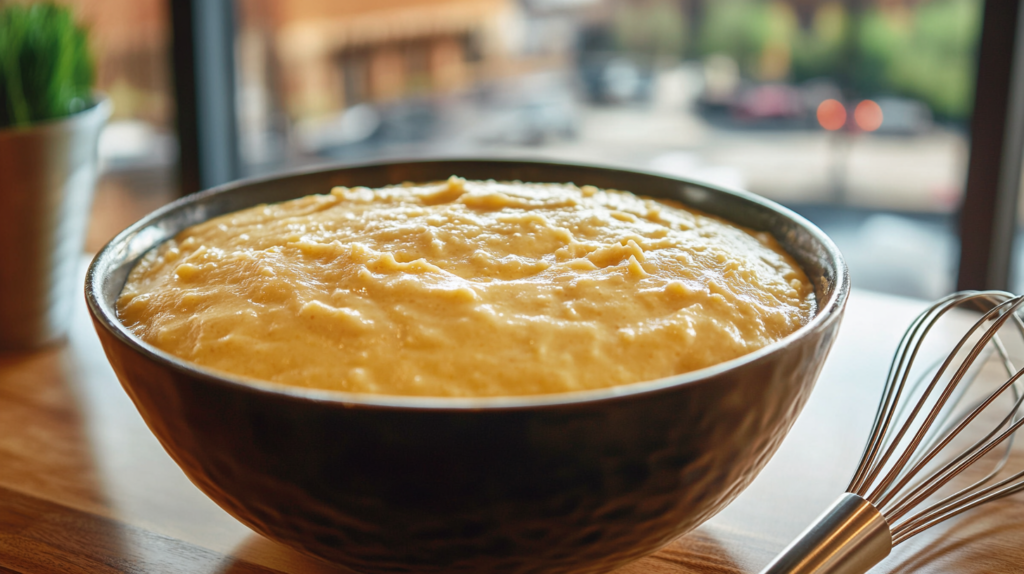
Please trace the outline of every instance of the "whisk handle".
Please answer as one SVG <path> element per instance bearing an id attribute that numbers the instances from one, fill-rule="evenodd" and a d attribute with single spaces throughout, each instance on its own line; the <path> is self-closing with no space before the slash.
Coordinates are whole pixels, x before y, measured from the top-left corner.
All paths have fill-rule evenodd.
<path id="1" fill-rule="evenodd" d="M 888 524 L 880 512 L 868 501 L 854 494 L 845 493 L 822 515 L 763 570 L 760 574 L 863 574 L 887 556 L 892 548 L 892 540 Z"/>

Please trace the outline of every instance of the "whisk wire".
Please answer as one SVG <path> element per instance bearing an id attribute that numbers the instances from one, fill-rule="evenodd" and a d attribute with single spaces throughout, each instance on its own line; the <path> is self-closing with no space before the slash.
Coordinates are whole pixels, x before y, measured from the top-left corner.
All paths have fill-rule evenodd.
<path id="1" fill-rule="evenodd" d="M 847 490 L 848 492 L 860 494 L 866 482 L 871 480 L 867 475 L 869 469 L 873 468 L 873 462 L 884 442 L 883 439 L 888 433 L 891 416 L 891 405 L 898 400 L 903 388 L 903 379 L 898 387 L 896 381 L 902 371 L 907 352 L 929 314 L 946 302 L 956 297 L 958 294 L 953 294 L 932 305 L 928 310 L 917 316 L 901 338 L 889 370 L 881 399 L 877 408 L 869 439 L 861 458 L 861 462 Z"/>
<path id="2" fill-rule="evenodd" d="M 908 470 L 904 471 L 904 467 L 899 467 L 890 475 L 895 483 L 879 498 L 870 498 L 880 507 L 884 507 L 908 485 L 919 472 L 971 423 L 990 404 L 994 401 L 1021 376 L 1024 372 L 1017 373 L 966 416 L 953 428 L 947 431 L 944 438 L 933 448 L 919 449 L 920 440 L 928 428 L 933 428 L 933 421 L 939 411 L 945 404 L 953 390 L 961 383 L 968 369 L 978 355 L 979 346 L 984 346 L 992 336 L 992 331 L 988 331 L 977 344 L 967 360 L 952 378 L 926 420 L 922 423 L 917 435 L 900 461 L 909 460 L 911 452 L 926 452 L 919 462 Z M 1011 415 L 979 443 L 983 442 L 989 438 L 1012 418 L 1012 410 Z M 914 421 L 909 419 L 906 424 L 908 428 Z M 895 477 L 901 477 L 897 482 Z M 907 496 L 913 496 L 913 491 Z M 923 400 L 918 404 L 924 404 Z M 932 385 L 928 392 L 932 390 Z"/>
<path id="3" fill-rule="evenodd" d="M 941 502 L 920 512 L 904 522 L 892 527 L 893 542 L 894 546 L 924 530 L 977 506 L 999 498 L 1011 495 L 1024 489 L 1024 481 L 1003 489 L 1002 487 L 1024 478 L 1024 470 L 980 490 L 973 492 L 974 485 L 952 496 L 948 497 Z"/>
<path id="4" fill-rule="evenodd" d="M 908 464 L 911 468 L 916 466 L 931 452 L 935 449 L 937 445 L 949 430 L 961 422 L 984 401 L 977 401 L 970 407 L 962 412 L 958 409 L 980 369 L 975 366 L 972 371 L 965 375 L 966 383 L 958 385 L 956 394 L 951 399 L 925 437 L 921 447 L 916 451 Z M 938 362 L 929 371 L 921 375 L 915 385 L 912 395 L 922 385 L 922 381 L 930 378 L 938 368 Z"/>
<path id="5" fill-rule="evenodd" d="M 895 491 L 891 486 L 903 473 L 909 460 L 922 441 L 963 376 L 994 334 L 991 328 L 972 349 L 944 389 L 924 421 L 918 426 L 909 443 L 888 472 L 879 481 L 865 498 L 883 507 Z M 925 316 L 931 316 L 925 331 L 914 330 L 914 345 L 903 349 L 903 354 L 912 349 L 909 360 L 900 360 L 899 365 L 908 365 L 901 378 L 895 400 L 896 405 L 910 375 L 910 367 L 917 358 L 926 335 L 943 315 L 963 302 L 981 296 L 976 294 L 970 294 L 960 298 L 948 298 L 926 311 Z M 918 400 L 897 433 L 890 440 L 885 431 L 881 445 L 889 445 L 880 459 L 876 461 L 867 460 L 864 464 L 875 465 L 867 474 L 861 489 L 855 493 L 860 494 L 875 481 L 902 444 L 904 438 L 915 426 L 918 415 L 925 406 L 927 400 Z M 996 316 L 995 322 L 1001 326 L 1009 317 L 1000 314 L 1008 304 L 1003 302 L 992 309 L 963 336 L 943 363 L 924 392 L 922 399 L 930 396 L 960 351 L 981 327 L 983 323 Z M 886 414 L 886 430 L 894 419 L 895 414 L 891 407 Z"/>
<path id="6" fill-rule="evenodd" d="M 953 401 L 951 407 L 946 409 L 945 415 L 940 417 L 924 442 L 925 446 L 915 453 L 910 465 L 916 467 L 928 454 L 936 450 L 939 439 L 953 427 L 961 422 L 982 405 L 986 401 L 978 401 L 963 411 L 955 421 L 950 422 L 950 418 L 980 372 L 981 368 L 976 368 L 973 374 L 967 374 L 968 382 L 958 387 L 959 394 Z M 1010 412 L 1011 416 L 1019 407 L 1021 378 L 1013 378 L 1017 370 L 1013 363 L 1006 348 L 997 332 L 992 339 L 992 344 L 1001 361 L 1008 377 L 1015 379 L 1010 389 L 1015 406 Z M 1005 466 L 1011 454 L 1016 434 L 1007 439 L 1002 458 L 986 476 L 979 480 L 977 484 L 984 484 L 998 475 Z M 939 362 L 937 362 L 924 372 L 915 384 L 915 388 L 936 369 Z M 1024 338 L 1024 321 L 1014 312 L 1013 319 L 1017 324 L 1019 334 Z M 912 486 L 916 490 L 925 479 L 921 478 Z M 987 356 L 981 360 L 982 365 L 988 360 Z M 992 306 L 997 303 L 992 301 Z"/>
<path id="7" fill-rule="evenodd" d="M 970 456 L 956 464 L 951 463 L 945 467 L 942 472 L 933 476 L 928 487 L 921 492 L 911 501 L 910 508 L 922 502 L 987 454 L 1020 428 L 1022 421 L 1018 421 L 1018 423 L 1012 426 L 997 438 L 985 444 L 977 450 L 972 452 Z M 982 481 L 978 481 L 972 488 L 980 485 Z M 891 517 L 887 513 L 887 519 L 894 519 L 899 517 Z"/>
<path id="8" fill-rule="evenodd" d="M 1000 429 L 1012 423 L 1016 412 L 1023 402 L 1019 398 L 1009 414 L 992 430 L 982 439 L 953 459 L 930 477 L 923 480 L 895 503 L 886 515 L 891 520 L 897 520 L 916 505 L 924 501 L 935 490 L 927 491 L 929 486 L 939 481 L 945 484 L 948 480 L 943 481 L 944 476 L 952 471 L 956 465 L 979 450 L 983 452 L 982 456 L 1003 441 L 1012 438 L 1014 429 L 1019 427 L 1012 426 L 1008 436 L 1004 433 L 986 448 L 985 446 Z M 925 465 L 933 459 L 962 431 L 1008 388 L 1024 375 L 1024 370 L 1021 370 L 994 392 L 980 404 L 953 429 L 948 432 L 943 440 L 924 457 L 920 463 L 909 471 L 904 478 L 896 487 L 896 492 L 904 488 L 909 480 L 923 469 Z M 995 477 L 1009 458 L 1008 450 L 994 470 L 975 484 L 983 484 Z M 878 506 L 884 506 L 884 502 L 880 501 Z M 957 475 L 963 468 L 955 471 Z M 922 489 L 927 492 L 921 495 Z M 968 460 L 967 465 L 972 463 Z"/>
<path id="9" fill-rule="evenodd" d="M 861 463 L 847 491 L 853 493 L 863 494 L 863 490 L 874 478 L 867 475 L 873 469 L 879 472 L 882 466 L 874 464 L 882 446 L 891 441 L 892 419 L 902 416 L 905 403 L 894 414 L 893 405 L 898 404 L 909 374 L 908 360 L 912 364 L 922 339 L 931 329 L 936 321 L 957 302 L 971 296 L 974 292 L 962 292 L 949 295 L 936 302 L 916 317 L 901 339 L 889 370 L 883 392 L 865 450 L 861 458 Z M 927 327 L 922 331 L 922 326 L 931 318 Z M 908 357 L 911 348 L 915 349 L 914 354 Z"/>
<path id="10" fill-rule="evenodd" d="M 861 496 L 876 506 L 890 525 L 895 545 L 919 532 L 987 501 L 1024 490 L 1024 470 L 991 485 L 1008 463 L 1015 435 L 1024 423 L 1021 409 L 1024 404 L 1024 370 L 1016 368 L 999 333 L 1010 320 L 1024 339 L 1024 321 L 1017 313 L 1024 303 L 1024 298 L 1000 291 L 956 293 L 936 302 L 917 317 L 906 332 L 894 356 L 864 455 L 847 491 Z M 953 308 L 976 305 L 983 314 L 958 341 L 944 360 L 938 361 L 913 380 L 910 375 L 916 362 L 927 337 L 939 320 Z M 936 470 L 925 472 L 962 432 L 1008 392 L 1013 396 L 1013 406 L 986 435 Z M 990 472 L 967 487 L 909 516 L 912 511 L 1000 445 L 1004 445 L 1005 450 Z M 963 410 L 960 405 L 993 349 L 1009 377 L 992 392 Z M 952 374 L 947 374 L 955 361 L 959 362 Z"/>

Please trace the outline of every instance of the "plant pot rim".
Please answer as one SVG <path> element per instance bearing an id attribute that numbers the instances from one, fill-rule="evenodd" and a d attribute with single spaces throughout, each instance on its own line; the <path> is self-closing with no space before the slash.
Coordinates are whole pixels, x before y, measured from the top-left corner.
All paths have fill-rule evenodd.
<path id="1" fill-rule="evenodd" d="M 43 130 L 55 130 L 74 129 L 80 124 L 86 124 L 96 122 L 101 124 L 107 121 L 111 114 L 113 106 L 109 97 L 102 93 L 96 92 L 93 96 L 91 105 L 81 111 L 67 115 L 34 122 L 26 126 L 19 126 L 13 125 L 0 127 L 0 141 L 7 138 L 15 137 L 30 132 L 34 133 Z"/>

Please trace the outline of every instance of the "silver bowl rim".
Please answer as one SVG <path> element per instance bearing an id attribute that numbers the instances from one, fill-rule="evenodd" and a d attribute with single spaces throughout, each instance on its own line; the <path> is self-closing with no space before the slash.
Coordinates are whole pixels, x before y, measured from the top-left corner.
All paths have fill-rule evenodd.
<path id="1" fill-rule="evenodd" d="M 241 392 L 267 393 L 288 399 L 337 404 L 344 407 L 427 410 L 499 410 L 555 407 L 619 399 L 667 390 L 674 387 L 699 385 L 723 373 L 758 361 L 767 356 L 781 352 L 794 341 L 824 327 L 843 311 L 850 289 L 849 272 L 840 251 L 831 239 L 815 225 L 789 209 L 751 192 L 692 180 L 659 172 L 575 162 L 513 157 L 421 157 L 367 162 L 322 165 L 237 180 L 189 195 L 156 209 L 115 236 L 97 254 L 88 267 L 85 284 L 87 306 L 97 324 L 135 352 L 148 359 L 194 379 L 228 387 Z M 835 287 L 808 323 L 789 335 L 764 347 L 736 358 L 701 369 L 658 379 L 589 390 L 544 394 L 486 397 L 444 397 L 374 394 L 298 387 L 246 377 L 203 367 L 170 354 L 147 343 L 132 333 L 120 322 L 113 307 L 105 304 L 102 289 L 102 275 L 114 268 L 110 264 L 127 240 L 171 212 L 190 204 L 241 187 L 316 173 L 407 164 L 438 162 L 500 162 L 541 166 L 587 168 L 663 178 L 743 199 L 788 218 L 810 234 L 836 264 Z"/>

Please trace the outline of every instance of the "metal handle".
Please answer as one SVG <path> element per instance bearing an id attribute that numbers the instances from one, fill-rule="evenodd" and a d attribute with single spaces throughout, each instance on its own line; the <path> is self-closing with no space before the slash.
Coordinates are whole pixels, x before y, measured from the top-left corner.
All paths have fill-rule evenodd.
<path id="1" fill-rule="evenodd" d="M 869 502 L 857 495 L 845 493 L 822 515 L 763 570 L 760 574 L 863 574 L 887 556 L 892 548 L 892 540 L 888 524 L 878 510 Z"/>

